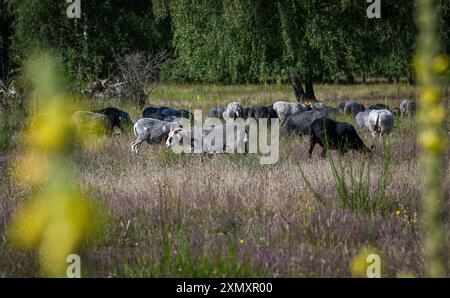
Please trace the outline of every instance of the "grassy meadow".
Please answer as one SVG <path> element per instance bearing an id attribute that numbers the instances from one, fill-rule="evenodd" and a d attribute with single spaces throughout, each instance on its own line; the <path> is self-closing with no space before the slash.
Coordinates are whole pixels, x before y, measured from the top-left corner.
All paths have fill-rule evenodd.
<path id="1" fill-rule="evenodd" d="M 74 171 L 81 189 L 89 193 L 105 214 L 104 222 L 97 236 L 85 242 L 80 252 L 83 277 L 347 277 L 360 275 L 354 265 L 365 251 L 377 253 L 382 257 L 382 277 L 425 276 L 422 248 L 419 149 L 415 119 L 397 119 L 393 132 L 382 142 L 364 131 L 357 131 L 368 146 L 374 144 L 374 151 L 370 160 L 357 153 L 349 153 L 341 158 L 334 151 L 328 159 L 320 159 L 320 150 L 317 145 L 312 160 L 308 158 L 309 137 L 282 137 L 280 144 L 280 159 L 275 165 L 260 165 L 258 155 L 219 155 L 210 157 L 174 154 L 162 145 L 143 145 L 138 155 L 130 154 L 130 143 L 135 139 L 131 131 L 107 138 L 101 150 L 90 150 L 80 146 L 75 149 Z M 28 198 L 31 189 L 18 186 L 12 178 L 11 163 L 23 149 L 17 131 L 11 131 L 11 126 L 19 128 L 22 120 L 17 110 L 12 117 L 0 114 L 0 277 L 39 276 L 39 267 L 34 252 L 23 252 L 13 249 L 8 242 L 8 226 L 14 213 Z M 203 110 L 205 114 L 213 107 L 223 106 L 232 101 L 239 101 L 244 105 L 267 104 L 280 100 L 295 101 L 290 85 L 171 85 L 158 85 L 151 94 L 147 105 Z M 415 98 L 415 88 L 406 84 L 371 83 L 366 85 L 318 85 L 315 90 L 318 100 L 335 107 L 342 100 L 357 99 L 365 104 L 386 103 L 393 109 L 405 98 Z M 141 117 L 141 110 L 134 106 L 98 99 L 91 102 L 91 109 L 113 106 L 127 110 L 135 122 Z M 450 170 L 446 165 L 443 170 L 447 178 L 447 197 L 450 183 Z M 340 120 L 355 124 L 352 118 L 340 116 Z M 345 181 L 344 193 L 341 184 L 337 182 L 336 175 Z M 450 154 L 447 149 L 447 165 Z"/>

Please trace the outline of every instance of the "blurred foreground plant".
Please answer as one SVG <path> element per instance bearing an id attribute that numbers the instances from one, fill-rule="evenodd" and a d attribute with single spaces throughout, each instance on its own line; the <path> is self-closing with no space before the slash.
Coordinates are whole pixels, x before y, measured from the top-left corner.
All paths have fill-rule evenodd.
<path id="1" fill-rule="evenodd" d="M 440 43 L 436 33 L 436 19 L 438 12 L 432 0 L 416 0 L 419 31 L 417 53 L 415 60 L 415 68 L 420 87 L 420 105 L 419 119 L 421 126 L 420 142 L 423 150 L 422 157 L 423 179 L 423 204 L 424 208 L 423 227 L 425 234 L 425 242 L 426 266 L 427 274 L 432 277 L 444 277 L 447 273 L 447 241 L 444 218 L 445 181 L 442 170 L 446 169 L 444 155 L 447 148 L 446 138 L 447 134 L 446 127 L 446 108 L 442 99 L 442 95 L 444 76 L 447 72 L 449 63 L 448 57 L 440 52 Z"/>
<path id="2" fill-rule="evenodd" d="M 31 250 L 38 249 L 42 274 L 46 276 L 59 277 L 65 276 L 67 264 L 66 260 L 67 256 L 77 252 L 82 241 L 95 227 L 95 223 L 97 218 L 95 210 L 84 194 L 78 190 L 71 172 L 72 167 L 71 150 L 73 143 L 70 112 L 73 108 L 72 101 L 64 94 L 63 85 L 57 72 L 57 65 L 49 55 L 41 53 L 30 60 L 26 65 L 26 76 L 34 85 L 34 95 L 30 111 L 30 117 L 23 133 L 24 155 L 18 158 L 13 167 L 16 179 L 19 185 L 31 187 L 34 197 L 21 206 L 13 220 L 10 232 L 10 238 L 13 246 L 19 249 Z"/>

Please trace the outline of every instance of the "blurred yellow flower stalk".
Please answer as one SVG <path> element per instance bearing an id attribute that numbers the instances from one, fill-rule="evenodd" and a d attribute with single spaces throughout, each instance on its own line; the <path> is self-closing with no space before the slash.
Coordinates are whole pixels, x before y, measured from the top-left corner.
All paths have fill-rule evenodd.
<path id="1" fill-rule="evenodd" d="M 446 232 L 444 224 L 444 200 L 445 196 L 443 170 L 446 169 L 444 161 L 445 150 L 447 150 L 446 109 L 442 100 L 442 92 L 449 64 L 448 57 L 440 52 L 440 43 L 436 33 L 436 16 L 438 12 L 432 0 L 417 0 L 417 9 L 419 33 L 417 55 L 414 62 L 417 76 L 420 85 L 419 102 L 420 109 L 419 116 L 421 127 L 420 141 L 423 152 L 422 157 L 423 179 L 423 202 L 424 206 L 423 227 L 425 234 L 425 251 L 427 259 L 427 274 L 431 277 L 444 277 L 447 273 L 447 249 L 448 251 Z"/>
<path id="2" fill-rule="evenodd" d="M 71 172 L 72 167 L 71 152 L 74 134 L 72 130 L 70 113 L 74 106 L 72 101 L 64 93 L 64 85 L 57 73 L 57 65 L 48 54 L 42 53 L 37 55 L 27 63 L 26 76 L 33 84 L 34 88 L 27 125 L 22 135 L 24 148 L 24 152 L 13 165 L 13 173 L 19 185 L 25 187 L 31 187 L 34 198 L 25 202 L 16 213 L 11 226 L 10 235 L 12 244 L 18 249 L 31 250 L 37 249 L 39 253 L 39 259 L 43 275 L 53 277 L 64 277 L 68 264 L 66 260 L 67 256 L 77 252 L 82 241 L 94 227 L 94 209 L 87 199 L 76 187 L 76 183 Z"/>

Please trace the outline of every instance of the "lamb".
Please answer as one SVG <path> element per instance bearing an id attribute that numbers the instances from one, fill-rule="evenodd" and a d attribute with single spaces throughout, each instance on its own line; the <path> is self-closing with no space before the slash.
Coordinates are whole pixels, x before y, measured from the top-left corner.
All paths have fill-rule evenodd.
<path id="1" fill-rule="evenodd" d="M 411 117 L 415 114 L 416 108 L 416 102 L 413 100 L 404 100 L 400 105 L 400 109 L 401 117 L 404 118 Z"/>

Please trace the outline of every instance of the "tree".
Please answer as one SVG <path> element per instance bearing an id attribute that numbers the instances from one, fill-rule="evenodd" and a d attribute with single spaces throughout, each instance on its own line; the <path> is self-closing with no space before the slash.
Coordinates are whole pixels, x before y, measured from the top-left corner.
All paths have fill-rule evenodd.
<path id="1" fill-rule="evenodd" d="M 9 9 L 7 0 L 0 0 L 0 79 L 4 82 L 8 82 L 10 74 L 12 65 L 11 64 L 10 54 L 11 46 L 11 37 L 13 33 L 13 18 L 11 14 Z"/>

